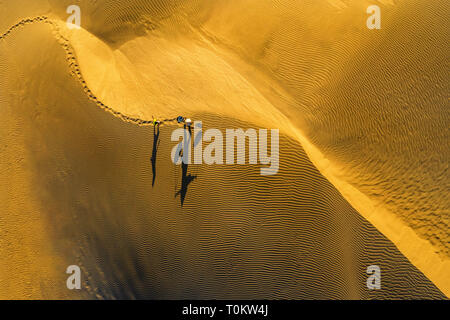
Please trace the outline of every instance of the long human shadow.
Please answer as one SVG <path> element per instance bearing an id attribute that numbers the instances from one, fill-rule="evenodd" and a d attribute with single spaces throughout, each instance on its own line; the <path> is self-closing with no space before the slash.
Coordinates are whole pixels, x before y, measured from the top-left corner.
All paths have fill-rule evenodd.
<path id="1" fill-rule="evenodd" d="M 197 178 L 197 176 L 196 175 L 192 175 L 187 173 L 188 169 L 188 164 L 183 161 L 182 162 L 181 164 L 182 168 L 182 174 L 181 187 L 179 191 L 175 194 L 175 197 L 179 195 L 180 195 L 181 205 L 182 206 L 183 206 L 188 187 L 188 186 L 191 182 Z M 192 136 L 192 131 L 191 127 L 188 127 L 189 131 L 189 140 Z M 183 160 L 183 150 L 179 150 L 179 158 L 180 156 Z M 186 125 L 185 128 L 186 130 Z"/>
<path id="2" fill-rule="evenodd" d="M 153 147 L 151 160 L 152 168 L 152 175 L 153 173 L 152 182 L 152 187 L 153 187 L 155 182 L 156 176 L 156 165 L 157 151 L 159 146 L 160 140 L 159 141 L 160 130 L 159 125 L 155 125 L 153 129 L 154 136 L 153 137 Z"/>

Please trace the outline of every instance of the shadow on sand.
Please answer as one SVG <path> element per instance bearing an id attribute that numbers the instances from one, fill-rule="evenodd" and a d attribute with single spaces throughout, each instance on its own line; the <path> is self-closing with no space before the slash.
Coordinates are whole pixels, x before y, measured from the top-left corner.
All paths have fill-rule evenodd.
<path id="1" fill-rule="evenodd" d="M 153 147 L 151 159 L 152 169 L 153 178 L 152 179 L 152 187 L 153 187 L 155 182 L 156 176 L 156 162 L 157 150 L 159 146 L 160 141 L 159 138 L 160 133 L 160 129 L 159 125 L 155 126 L 154 125 L 153 131 L 154 135 L 153 138 Z"/>
<path id="2" fill-rule="evenodd" d="M 188 187 L 188 186 L 191 182 L 197 178 L 197 176 L 195 175 L 191 175 L 187 173 L 188 169 L 188 164 L 183 161 L 182 161 L 181 165 L 182 169 L 182 173 L 181 188 L 176 192 L 175 197 L 179 195 L 180 195 L 181 205 L 182 207 L 184 202 Z M 189 140 L 192 136 L 192 130 L 190 126 L 189 129 Z M 179 150 L 179 157 L 183 158 L 183 150 Z M 185 128 L 186 130 L 186 125 Z"/>

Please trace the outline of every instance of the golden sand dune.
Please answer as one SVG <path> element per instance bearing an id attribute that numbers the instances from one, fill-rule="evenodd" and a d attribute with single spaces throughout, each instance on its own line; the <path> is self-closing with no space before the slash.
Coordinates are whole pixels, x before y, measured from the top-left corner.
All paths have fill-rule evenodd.
<path id="1" fill-rule="evenodd" d="M 0 51 L 1 104 L 7 110 L 0 126 L 6 141 L 2 148 L 2 211 L 7 212 L 0 224 L 3 233 L 1 253 L 12 258 L 1 263 L 0 282 L 8 288 L 3 297 L 75 297 L 64 286 L 66 264 L 79 264 L 86 276 L 81 297 L 123 298 L 441 298 L 449 293 L 448 134 L 446 54 L 448 5 L 442 0 L 430 5 L 423 1 L 378 2 L 383 11 L 383 29 L 369 31 L 365 25 L 367 1 L 264 2 L 124 1 L 82 2 L 82 29 L 70 30 L 65 25 L 67 1 L 50 1 L 21 10 L 19 1 L 2 12 Z M 151 153 L 153 129 L 142 125 L 154 118 L 172 118 L 180 114 L 203 120 L 205 128 L 254 127 L 280 128 L 281 138 L 279 175 L 261 178 L 257 166 L 189 166 L 189 173 L 196 176 L 181 208 L 178 194 L 182 169 L 170 162 L 172 124 L 161 128 L 155 185 L 152 189 Z M 383 291 L 367 291 L 365 268 L 374 263 L 383 269 Z M 17 265 L 14 278 L 6 272 Z"/>

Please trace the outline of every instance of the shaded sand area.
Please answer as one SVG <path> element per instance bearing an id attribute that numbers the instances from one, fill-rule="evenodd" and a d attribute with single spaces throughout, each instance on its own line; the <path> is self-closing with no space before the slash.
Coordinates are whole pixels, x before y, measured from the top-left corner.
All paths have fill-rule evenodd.
<path id="1" fill-rule="evenodd" d="M 427 7 L 421 2 L 401 2 L 395 7 L 387 3 L 383 29 L 374 36 L 365 26 L 365 2 L 305 2 L 300 9 L 276 2 L 269 4 L 250 3 L 256 10 L 245 10 L 238 3 L 207 6 L 202 2 L 185 2 L 175 5 L 168 2 L 108 2 L 95 8 L 83 3 L 83 29 L 69 32 L 58 18 L 65 19 L 65 1 L 52 1 L 42 7 L 28 8 L 30 17 L 44 14 L 49 20 L 19 27 L 0 42 L 0 101 L 5 113 L 0 128 L 5 139 L 2 148 L 2 217 L 0 224 L 2 257 L 0 283 L 9 289 L 3 297 L 34 297 L 169 298 L 443 298 L 449 292 L 448 205 L 448 114 L 445 110 L 445 50 L 424 60 L 427 48 L 407 37 L 411 15 L 418 10 L 427 13 L 417 17 L 434 23 L 421 30 L 429 46 L 444 49 L 445 33 L 436 37 L 429 35 L 447 15 L 443 1 Z M 280 174 L 261 178 L 258 166 L 189 166 L 188 173 L 196 177 L 188 187 L 183 207 L 180 203 L 181 168 L 170 163 L 172 126 L 162 126 L 153 188 L 151 162 L 153 129 L 122 120 L 99 108 L 101 103 L 130 118 L 150 120 L 153 115 L 164 118 L 184 114 L 203 121 L 205 128 L 256 127 L 280 128 Z M 82 266 L 84 291 L 73 293 L 65 289 L 65 267 L 71 263 Z M 365 267 L 377 263 L 382 269 L 382 291 L 367 291 Z M 18 10 L 2 22 L 2 32 L 24 18 Z M 414 46 L 415 59 L 404 60 L 412 52 L 402 50 L 406 42 Z M 54 26 L 68 41 L 55 39 Z"/>

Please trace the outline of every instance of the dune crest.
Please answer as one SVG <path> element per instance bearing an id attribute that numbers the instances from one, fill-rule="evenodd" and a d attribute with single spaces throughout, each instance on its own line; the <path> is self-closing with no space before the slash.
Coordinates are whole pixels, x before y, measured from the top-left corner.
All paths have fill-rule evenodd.
<path id="1" fill-rule="evenodd" d="M 448 117 L 437 119 L 445 103 L 445 85 L 438 85 L 442 82 L 443 39 L 430 36 L 439 23 L 430 24 L 421 31 L 424 41 L 438 50 L 436 61 L 424 60 L 419 69 L 402 45 L 383 45 L 384 38 L 408 39 L 408 33 L 415 20 L 410 21 L 417 10 L 423 9 L 426 14 L 416 18 L 424 24 L 445 2 L 438 1 L 436 8 L 425 7 L 421 1 L 403 2 L 379 1 L 390 8 L 383 21 L 383 30 L 370 41 L 363 25 L 364 15 L 354 21 L 347 18 L 357 16 L 366 3 L 355 4 L 351 1 L 328 1 L 305 5 L 301 14 L 293 14 L 296 4 L 267 4 L 253 3 L 256 11 L 244 14 L 229 26 L 222 21 L 245 5 L 222 4 L 210 7 L 193 1 L 187 1 L 162 18 L 151 19 L 153 6 L 140 17 L 133 17 L 115 36 L 115 20 L 103 32 L 95 22 L 79 30 L 68 30 L 64 21 L 52 15 L 25 19 L 11 27 L 0 37 L 1 41 L 21 26 L 38 23 L 49 24 L 64 51 L 68 65 L 91 101 L 123 120 L 141 126 L 150 124 L 153 118 L 172 119 L 178 115 L 210 115 L 217 120 L 231 118 L 262 128 L 279 128 L 281 133 L 300 143 L 315 166 L 358 212 L 396 245 L 399 250 L 445 294 L 450 297 L 450 266 L 448 240 L 448 204 L 442 191 L 446 186 L 448 152 L 442 142 L 448 137 L 442 129 L 448 124 Z M 322 17 L 304 18 L 319 8 L 336 18 L 326 22 L 328 28 L 323 31 L 313 28 Z M 425 55 L 426 49 L 423 44 L 414 44 L 414 53 L 418 59 Z M 359 43 L 373 53 L 367 54 L 349 45 Z M 339 28 L 335 40 L 325 32 L 333 27 Z M 364 72 L 365 63 L 379 68 Z M 445 9 L 435 17 L 439 22 L 445 15 Z M 396 121 L 406 123 L 404 128 L 396 129 Z M 432 158 L 431 170 L 424 164 Z M 248 21 L 255 21 L 254 25 L 244 28 Z M 274 9 L 274 14 L 268 14 L 267 7 Z M 383 56 L 383 50 L 388 50 L 389 56 Z M 395 153 L 396 147 L 405 153 Z M 417 155 L 417 161 L 411 159 L 411 155 Z M 405 79 L 413 79 L 410 86 Z M 372 76 L 381 81 L 372 82 Z M 303 29 L 295 31 L 300 24 Z"/>
<path id="2" fill-rule="evenodd" d="M 220 56 L 210 51 L 211 44 L 207 44 L 203 47 L 199 46 L 197 39 L 184 39 L 177 42 L 158 37 L 151 39 L 140 37 L 125 43 L 118 49 L 113 50 L 100 40 L 85 31 L 70 31 L 68 36 L 79 60 L 82 72 L 88 84 L 100 99 L 125 114 L 149 120 L 156 114 L 160 117 L 179 114 L 188 114 L 204 112 L 215 114 L 219 117 L 226 116 L 249 122 L 258 127 L 279 127 L 281 132 L 295 139 L 301 143 L 312 161 L 323 175 L 327 178 L 362 215 L 398 246 L 401 252 L 407 257 L 445 293 L 449 296 L 450 284 L 450 260 L 445 256 L 436 252 L 435 246 L 426 239 L 417 235 L 413 229 L 380 203 L 375 201 L 347 182 L 343 169 L 336 165 L 308 140 L 302 130 L 294 125 L 287 117 L 263 96 L 231 66 L 226 63 Z M 229 93 L 234 91 L 236 98 L 229 94 L 225 98 L 225 92 Z M 101 70 L 94 66 L 102 66 Z M 174 100 L 176 96 L 182 97 Z"/>

